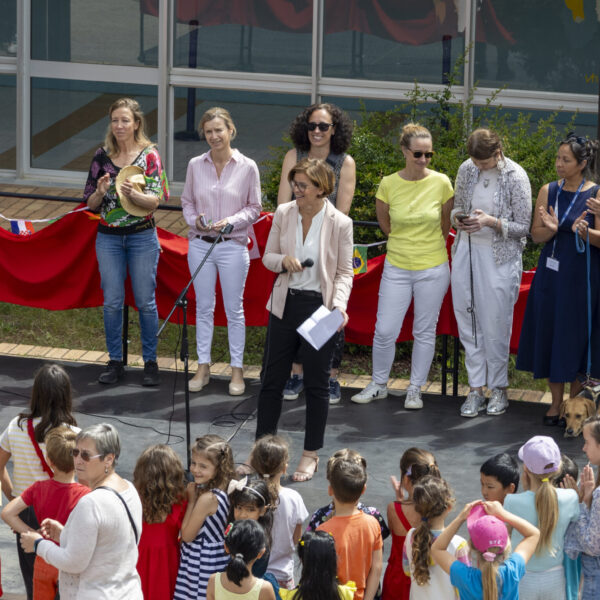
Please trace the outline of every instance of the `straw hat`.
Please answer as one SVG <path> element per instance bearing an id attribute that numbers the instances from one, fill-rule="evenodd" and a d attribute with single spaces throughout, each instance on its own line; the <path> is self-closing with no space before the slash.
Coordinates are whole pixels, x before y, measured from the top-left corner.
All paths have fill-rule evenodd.
<path id="1" fill-rule="evenodd" d="M 121 186 L 125 181 L 129 181 L 138 192 L 143 192 L 146 185 L 144 174 L 144 170 L 140 166 L 129 165 L 121 169 L 117 176 L 115 184 L 121 205 L 126 212 L 134 216 L 142 217 L 147 215 L 154 211 L 150 208 L 145 208 L 138 205 L 121 193 Z"/>

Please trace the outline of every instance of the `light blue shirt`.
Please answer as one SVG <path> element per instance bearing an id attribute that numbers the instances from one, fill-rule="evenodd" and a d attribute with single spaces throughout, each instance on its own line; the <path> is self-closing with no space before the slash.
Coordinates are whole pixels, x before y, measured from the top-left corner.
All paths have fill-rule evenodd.
<path id="1" fill-rule="evenodd" d="M 483 596 L 482 579 L 481 571 L 477 568 L 467 566 L 458 560 L 453 562 L 450 569 L 450 576 L 451 584 L 459 590 L 460 600 L 482 600 Z M 520 554 L 514 554 L 501 564 L 498 570 L 498 596 L 499 600 L 518 600 L 519 596 L 518 592 L 519 586 L 519 582 L 525 573 L 525 562 L 523 558 Z"/>
<path id="2" fill-rule="evenodd" d="M 563 565 L 563 551 L 565 534 L 570 521 L 576 521 L 579 516 L 579 501 L 576 490 L 556 488 L 559 509 L 558 520 L 552 538 L 552 546 L 555 552 L 553 555 L 546 551 L 541 554 L 534 554 L 527 564 L 527 572 L 542 572 L 555 567 Z M 538 523 L 538 517 L 535 505 L 535 494 L 531 491 L 507 495 L 504 502 L 504 509 L 526 520 L 537 527 Z M 514 550 L 524 537 L 514 529 L 511 536 L 511 543 Z"/>

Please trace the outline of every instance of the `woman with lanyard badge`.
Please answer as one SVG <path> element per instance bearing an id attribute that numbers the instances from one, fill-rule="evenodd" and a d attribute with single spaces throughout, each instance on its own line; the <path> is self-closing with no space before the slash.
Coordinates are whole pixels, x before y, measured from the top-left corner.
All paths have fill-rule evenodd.
<path id="1" fill-rule="evenodd" d="M 576 377 L 586 371 L 588 328 L 586 254 L 577 252 L 573 227 L 585 219 L 590 227 L 595 228 L 593 215 L 586 212 L 586 204 L 600 189 L 588 179 L 595 176 L 598 143 L 571 134 L 559 145 L 555 165 L 559 180 L 543 186 L 539 193 L 531 231 L 533 242 L 545 244 L 541 252 L 536 273 L 531 286 L 522 328 L 516 365 L 519 370 L 532 371 L 535 378 L 547 378 L 552 396 L 552 403 L 543 419 L 544 425 L 559 425 L 559 409 L 562 402 L 565 382 L 571 382 L 570 395 L 574 396 L 583 388 Z M 598 313 L 600 274 L 600 253 L 596 247 L 590 247 L 591 260 L 590 279 L 593 312 Z M 599 336 L 592 334 L 592 373 L 600 373 Z M 597 315 L 592 320 L 593 329 L 597 324 Z"/>
<path id="2" fill-rule="evenodd" d="M 455 201 L 452 217 L 457 233 L 452 249 L 453 257 L 451 280 L 453 303 L 461 342 L 465 349 L 465 363 L 469 377 L 470 391 L 459 413 L 464 417 L 475 417 L 486 408 L 482 388 L 486 385 L 492 392 L 487 408 L 487 415 L 501 415 L 507 410 L 508 362 L 514 303 L 517 301 L 522 270 L 522 254 L 531 220 L 531 186 L 527 175 L 523 168 L 503 155 L 501 141 L 496 133 L 487 129 L 477 129 L 471 133 L 467 142 L 468 159 L 459 167 L 455 189 Z"/>

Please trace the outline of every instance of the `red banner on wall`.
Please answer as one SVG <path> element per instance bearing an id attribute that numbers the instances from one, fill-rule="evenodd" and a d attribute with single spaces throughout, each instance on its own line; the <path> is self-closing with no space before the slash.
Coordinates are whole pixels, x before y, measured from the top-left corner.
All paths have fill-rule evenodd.
<path id="1" fill-rule="evenodd" d="M 98 221 L 83 212 L 68 215 L 30 236 L 19 236 L 0 228 L 0 301 L 21 305 L 56 310 L 101 306 L 103 300 L 95 251 L 95 240 Z M 380 256 L 368 261 L 367 273 L 356 275 L 348 308 L 349 322 L 346 331 L 346 341 L 371 346 L 375 326 L 379 285 L 385 256 Z M 164 319 L 190 276 L 187 261 L 188 240 L 158 227 L 158 236 L 162 250 L 159 261 L 156 294 L 159 316 Z M 268 318 L 266 305 L 275 275 L 264 267 L 259 257 L 251 260 L 244 296 L 246 322 L 247 326 L 266 326 Z M 534 273 L 528 272 L 523 275 L 519 297 L 515 307 L 511 351 L 516 352 L 527 296 Z M 437 329 L 438 334 L 458 335 L 449 290 L 443 302 Z M 263 213 L 263 218 L 254 225 L 257 247 L 261 257 L 271 228 L 272 213 Z M 227 325 L 221 295 L 218 288 L 215 315 L 215 325 Z M 412 339 L 412 306 L 404 322 L 399 341 Z M 188 319 L 190 323 L 195 323 L 195 295 L 192 287 L 189 292 Z M 128 285 L 127 304 L 134 306 L 133 296 Z M 173 320 L 179 322 L 180 316 L 176 310 Z M 197 276 L 202 279 L 202 272 Z"/>

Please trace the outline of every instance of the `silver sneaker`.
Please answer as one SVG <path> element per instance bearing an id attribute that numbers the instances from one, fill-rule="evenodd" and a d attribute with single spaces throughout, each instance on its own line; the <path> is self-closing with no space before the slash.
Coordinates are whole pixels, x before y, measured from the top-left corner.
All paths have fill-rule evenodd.
<path id="1" fill-rule="evenodd" d="M 507 394 L 506 390 L 496 388 L 492 390 L 490 399 L 487 406 L 487 414 L 495 416 L 496 415 L 500 415 L 505 413 L 508 407 L 508 401 Z"/>
<path id="2" fill-rule="evenodd" d="M 485 397 L 475 390 L 469 392 L 465 401 L 461 407 L 460 412 L 461 416 L 471 418 L 476 417 L 481 412 L 485 410 Z"/>
<path id="3" fill-rule="evenodd" d="M 372 381 L 362 390 L 362 391 L 352 396 L 351 401 L 355 403 L 364 404 L 370 403 L 372 400 L 380 398 L 386 398 L 388 394 L 387 386 L 378 384 Z"/>
<path id="4" fill-rule="evenodd" d="M 410 410 L 417 410 L 423 408 L 423 403 L 421 395 L 421 390 L 417 387 L 408 387 L 407 392 L 404 404 L 404 408 Z"/>

